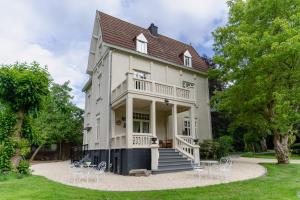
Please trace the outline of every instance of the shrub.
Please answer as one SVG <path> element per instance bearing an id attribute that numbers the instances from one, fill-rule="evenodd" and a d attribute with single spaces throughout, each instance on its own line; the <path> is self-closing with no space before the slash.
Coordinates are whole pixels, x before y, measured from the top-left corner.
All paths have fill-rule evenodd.
<path id="1" fill-rule="evenodd" d="M 9 141 L 10 140 L 5 140 L 0 143 L 0 173 L 6 172 L 11 170 L 12 166 L 10 159 L 14 153 L 15 151 L 13 142 Z"/>
<path id="2" fill-rule="evenodd" d="M 256 135 L 258 134 L 252 133 L 247 133 L 244 135 L 245 149 L 246 151 L 257 152 L 259 152 L 261 148 L 260 147 L 260 140 L 258 136 Z"/>
<path id="3" fill-rule="evenodd" d="M 17 169 L 20 174 L 24 174 L 25 175 L 30 174 L 29 166 L 29 162 L 25 160 L 21 160 L 17 168 Z"/>
<path id="4" fill-rule="evenodd" d="M 203 159 L 217 159 L 217 153 L 216 155 L 217 150 L 219 147 L 219 143 L 217 141 L 213 140 L 205 140 L 201 143 L 200 144 L 200 157 Z"/>
<path id="5" fill-rule="evenodd" d="M 232 137 L 231 137 L 227 135 L 223 136 L 221 136 L 221 137 L 217 139 L 218 143 L 219 143 L 216 153 L 217 158 L 222 158 L 220 157 L 228 156 L 231 151 L 232 153 L 233 149 L 233 141 Z"/>
<path id="6" fill-rule="evenodd" d="M 205 140 L 201 143 L 199 144 L 200 146 L 200 157 L 203 159 L 220 159 L 221 157 L 228 156 L 231 151 L 232 153 L 233 149 L 233 139 L 229 136 L 223 136 L 219 138 L 214 140 Z"/>

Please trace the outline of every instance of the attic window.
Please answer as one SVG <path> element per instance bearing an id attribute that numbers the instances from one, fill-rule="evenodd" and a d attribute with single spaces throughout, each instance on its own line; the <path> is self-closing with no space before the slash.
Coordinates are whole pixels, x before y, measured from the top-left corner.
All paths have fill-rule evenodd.
<path id="1" fill-rule="evenodd" d="M 140 51 L 139 52 L 147 54 L 147 44 L 148 42 L 144 35 L 142 33 L 140 34 L 136 37 L 136 51 Z"/>
<path id="2" fill-rule="evenodd" d="M 184 53 L 183 57 L 184 61 L 183 59 L 184 62 L 184 65 L 190 67 L 192 67 L 192 57 L 188 50 L 187 49 Z"/>

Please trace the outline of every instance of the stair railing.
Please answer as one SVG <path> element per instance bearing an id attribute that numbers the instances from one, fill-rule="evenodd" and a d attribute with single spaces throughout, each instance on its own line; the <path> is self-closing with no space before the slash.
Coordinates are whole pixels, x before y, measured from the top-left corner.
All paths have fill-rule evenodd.
<path id="1" fill-rule="evenodd" d="M 177 150 L 189 158 L 195 162 L 193 163 L 199 163 L 199 145 L 197 145 L 191 144 L 186 141 L 178 136 L 176 136 L 176 144 L 175 142 L 176 148 Z"/>

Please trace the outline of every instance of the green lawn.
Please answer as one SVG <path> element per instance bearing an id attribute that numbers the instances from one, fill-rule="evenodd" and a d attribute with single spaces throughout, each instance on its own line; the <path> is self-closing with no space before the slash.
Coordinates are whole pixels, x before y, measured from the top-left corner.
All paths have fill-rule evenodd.
<path id="1" fill-rule="evenodd" d="M 118 199 L 126 200 L 127 199 L 154 200 L 173 199 L 171 200 L 194 199 L 216 200 L 237 199 L 244 199 L 248 200 L 253 199 L 257 200 L 260 199 L 267 200 L 271 199 L 286 200 L 299 199 L 296 192 L 300 191 L 300 165 L 292 164 L 286 165 L 264 164 L 264 166 L 268 168 L 268 173 L 266 176 L 251 180 L 219 185 L 197 188 L 158 191 L 140 192 L 106 192 L 77 188 L 64 185 L 50 181 L 45 178 L 37 176 L 33 176 L 25 177 L 21 179 L 17 179 L 10 175 L 7 180 L 0 176 L 0 200 L 15 200 L 20 199 L 25 200 L 29 199 L 50 200 L 64 200 L 75 199 L 98 200 L 103 199 L 107 200 Z M 119 183 L 123 185 L 127 183 Z"/>
<path id="2" fill-rule="evenodd" d="M 258 158 L 271 158 L 276 159 L 274 152 L 271 152 L 259 153 L 248 152 L 246 153 L 241 154 L 241 157 Z M 291 159 L 300 159 L 300 155 L 294 154 L 292 154 Z"/>

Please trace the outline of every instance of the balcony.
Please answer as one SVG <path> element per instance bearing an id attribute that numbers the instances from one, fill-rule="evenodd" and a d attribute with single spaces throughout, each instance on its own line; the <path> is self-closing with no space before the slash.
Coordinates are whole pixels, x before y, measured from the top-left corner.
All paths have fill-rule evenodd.
<path id="1" fill-rule="evenodd" d="M 193 88 L 183 88 L 175 85 L 171 85 L 154 81 L 153 80 L 143 79 L 133 77 L 133 73 L 127 73 L 127 78 L 119 85 L 112 91 L 112 101 L 116 100 L 128 92 L 137 92 L 146 95 L 150 95 L 163 98 L 193 102 L 195 101 L 195 89 Z"/>

